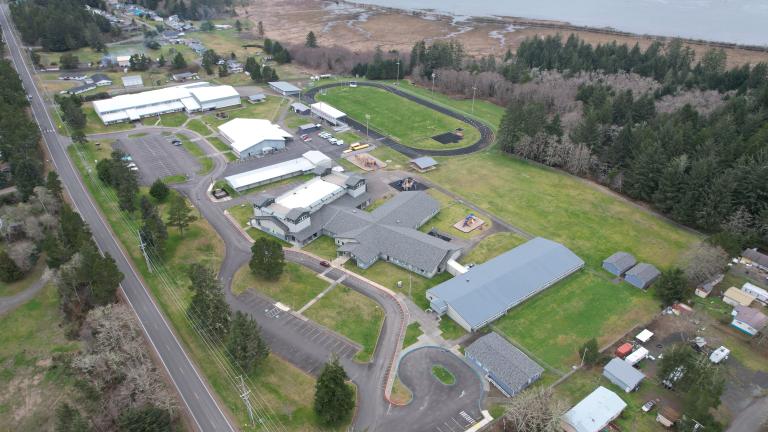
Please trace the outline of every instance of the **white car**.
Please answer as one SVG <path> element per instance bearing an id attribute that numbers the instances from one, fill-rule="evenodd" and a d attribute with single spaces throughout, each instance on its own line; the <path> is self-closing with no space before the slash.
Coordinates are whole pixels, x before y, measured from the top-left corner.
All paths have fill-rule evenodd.
<path id="1" fill-rule="evenodd" d="M 334 138 L 329 138 L 328 140 L 331 144 L 338 145 L 338 140 Z"/>
<path id="2" fill-rule="evenodd" d="M 336 142 L 333 144 L 340 146 L 344 145 L 344 141 L 339 139 L 336 139 Z"/>
<path id="3" fill-rule="evenodd" d="M 333 136 L 330 133 L 323 131 L 318 134 L 321 138 L 327 139 L 331 137 Z"/>

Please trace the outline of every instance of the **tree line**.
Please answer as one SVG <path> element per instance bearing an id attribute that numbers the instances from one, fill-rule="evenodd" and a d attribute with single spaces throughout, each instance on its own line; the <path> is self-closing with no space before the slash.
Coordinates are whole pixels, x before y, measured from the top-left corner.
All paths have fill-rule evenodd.
<path id="1" fill-rule="evenodd" d="M 100 52 L 105 49 L 108 35 L 117 36 L 120 31 L 118 27 L 113 27 L 107 19 L 99 15 L 91 13 L 85 9 L 85 4 L 102 9 L 106 8 L 103 2 L 95 1 L 87 2 L 80 0 L 24 0 L 10 3 L 10 7 L 12 18 L 21 35 L 23 42 L 28 45 L 41 45 L 44 50 L 58 52 L 72 50 L 89 46 Z"/>

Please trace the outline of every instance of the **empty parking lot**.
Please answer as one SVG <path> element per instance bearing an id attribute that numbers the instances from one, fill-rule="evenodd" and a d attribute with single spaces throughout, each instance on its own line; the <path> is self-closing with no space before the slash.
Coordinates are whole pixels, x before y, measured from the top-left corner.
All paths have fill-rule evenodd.
<path id="1" fill-rule="evenodd" d="M 118 148 L 131 156 L 139 169 L 141 184 L 151 184 L 154 180 L 174 175 L 193 175 L 200 167 L 199 162 L 182 146 L 175 146 L 170 142 L 176 136 L 164 136 L 159 133 L 152 133 L 142 136 L 126 137 L 117 140 L 113 147 Z"/>

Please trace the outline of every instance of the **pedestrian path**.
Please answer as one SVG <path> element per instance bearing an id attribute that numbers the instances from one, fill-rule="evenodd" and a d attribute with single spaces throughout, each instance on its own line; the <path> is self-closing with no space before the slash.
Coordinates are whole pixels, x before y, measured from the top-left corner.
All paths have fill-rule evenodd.
<path id="1" fill-rule="evenodd" d="M 302 308 L 297 311 L 299 314 L 303 314 L 303 312 L 313 305 L 322 298 L 335 287 L 346 279 L 347 275 L 345 274 L 338 279 L 332 282 L 329 286 L 308 302 Z"/>

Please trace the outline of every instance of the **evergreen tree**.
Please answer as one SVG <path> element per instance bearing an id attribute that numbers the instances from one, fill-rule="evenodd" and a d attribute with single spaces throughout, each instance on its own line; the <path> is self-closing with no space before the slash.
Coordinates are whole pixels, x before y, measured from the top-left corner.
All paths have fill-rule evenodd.
<path id="1" fill-rule="evenodd" d="M 7 283 L 15 282 L 21 279 L 24 275 L 22 271 L 16 264 L 8 255 L 4 249 L 0 249 L 0 281 Z"/>
<path id="2" fill-rule="evenodd" d="M 141 239 L 147 248 L 158 256 L 162 256 L 168 235 L 166 227 L 156 208 L 146 197 L 142 197 L 142 215 L 143 223 L 139 232 Z"/>
<path id="3" fill-rule="evenodd" d="M 235 23 L 235 28 L 237 32 L 241 32 L 243 28 L 242 25 L 242 24 L 238 18 Z"/>
<path id="4" fill-rule="evenodd" d="M 173 69 L 179 70 L 187 67 L 187 63 L 185 59 L 181 53 L 179 52 L 174 56 L 172 64 Z"/>
<path id="5" fill-rule="evenodd" d="M 179 229 L 179 233 L 183 236 L 184 229 L 186 229 L 196 218 L 192 213 L 190 208 L 187 206 L 186 201 L 182 195 L 176 195 L 172 197 L 169 207 L 168 216 L 168 225 L 177 227 Z"/>
<path id="6" fill-rule="evenodd" d="M 262 21 L 258 21 L 257 26 L 257 33 L 259 37 L 263 39 L 265 35 L 265 31 L 264 26 Z"/>
<path id="7" fill-rule="evenodd" d="M 305 46 L 309 48 L 316 48 L 318 47 L 317 40 L 315 33 L 311 30 L 307 35 L 306 37 Z"/>
<path id="8" fill-rule="evenodd" d="M 226 346 L 228 351 L 232 356 L 235 362 L 248 374 L 253 373 L 266 358 L 269 353 L 269 348 L 262 338 L 260 332 L 258 325 L 251 317 L 237 310 L 232 320 Z"/>
<path id="9" fill-rule="evenodd" d="M 56 407 L 55 430 L 57 432 L 82 432 L 90 429 L 87 422 L 76 408 L 65 402 L 60 404 Z"/>
<path id="10" fill-rule="evenodd" d="M 61 182 L 60 182 L 58 174 L 54 171 L 50 171 L 47 176 L 45 186 L 51 194 L 61 200 L 63 197 L 63 190 Z"/>
<path id="11" fill-rule="evenodd" d="M 225 77 L 229 75 L 229 72 L 226 64 L 220 64 L 218 70 L 218 76 L 221 77 Z"/>
<path id="12" fill-rule="evenodd" d="M 230 327 L 231 312 L 225 299 L 223 290 L 213 271 L 199 264 L 192 264 L 189 273 L 193 294 L 187 312 L 190 318 L 204 327 L 210 336 L 222 340 L 226 337 Z"/>
<path id="13" fill-rule="evenodd" d="M 348 419 L 355 405 L 354 392 L 350 385 L 347 384 L 348 377 L 346 373 L 335 356 L 330 362 L 326 364 L 316 383 L 314 402 L 314 410 L 322 424 L 326 426 L 336 426 Z"/>
<path id="14" fill-rule="evenodd" d="M 79 58 L 71 53 L 67 53 L 60 56 L 59 61 L 59 65 L 60 69 L 67 70 L 77 69 L 79 66 Z"/>
<path id="15" fill-rule="evenodd" d="M 200 24 L 200 30 L 205 32 L 209 32 L 214 30 L 215 29 L 214 25 L 211 20 L 207 20 Z"/>
<path id="16" fill-rule="evenodd" d="M 136 210 L 136 199 L 138 188 L 136 184 L 130 181 L 121 181 L 118 186 L 117 193 L 119 208 L 124 211 L 131 212 Z"/>
<path id="17" fill-rule="evenodd" d="M 165 200 L 169 196 L 170 190 L 166 184 L 160 179 L 156 179 L 152 184 L 149 191 L 150 196 L 161 202 Z"/>
<path id="18" fill-rule="evenodd" d="M 249 263 L 250 270 L 256 275 L 264 279 L 271 280 L 276 280 L 282 275 L 285 264 L 282 246 L 278 240 L 266 237 L 258 237 L 251 248 L 252 256 Z"/>
<path id="19" fill-rule="evenodd" d="M 138 408 L 128 408 L 122 411 L 117 420 L 118 430 L 121 432 L 170 432 L 172 429 L 171 415 L 167 410 L 151 405 L 146 405 Z"/>
<path id="20" fill-rule="evenodd" d="M 673 268 L 663 271 L 658 281 L 655 285 L 655 295 L 662 302 L 662 306 L 668 306 L 676 302 L 687 300 L 691 295 L 693 290 L 689 287 L 683 270 L 674 266 Z"/>
<path id="21" fill-rule="evenodd" d="M 592 338 L 586 342 L 579 348 L 578 353 L 581 360 L 582 358 L 585 365 L 592 366 L 596 364 L 600 357 L 599 347 L 596 339 Z"/>

